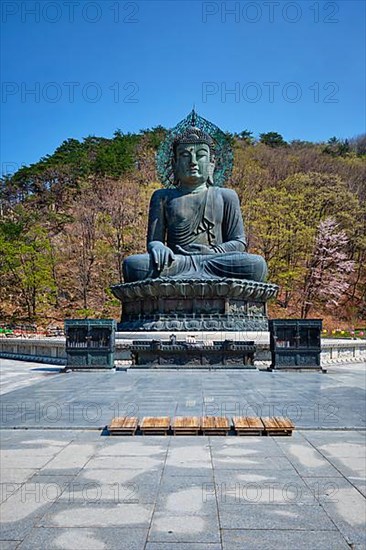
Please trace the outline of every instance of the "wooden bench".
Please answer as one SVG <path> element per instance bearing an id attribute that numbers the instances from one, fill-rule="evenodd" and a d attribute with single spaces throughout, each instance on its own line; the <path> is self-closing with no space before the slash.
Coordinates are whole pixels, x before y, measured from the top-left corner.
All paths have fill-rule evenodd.
<path id="1" fill-rule="evenodd" d="M 259 417 L 249 417 L 243 416 L 245 417 L 233 417 L 233 424 L 237 435 L 240 436 L 250 435 L 259 436 L 263 435 L 264 429 L 264 425 Z"/>
<path id="2" fill-rule="evenodd" d="M 200 430 L 201 424 L 199 417 L 175 417 L 172 423 L 172 429 L 174 435 L 197 435 Z"/>
<path id="3" fill-rule="evenodd" d="M 131 436 L 135 434 L 138 426 L 138 417 L 116 417 L 112 419 L 111 423 L 108 428 L 110 435 L 131 435 Z"/>
<path id="4" fill-rule="evenodd" d="M 170 427 L 170 417 L 144 417 L 140 425 L 140 428 L 144 436 L 145 435 L 167 435 Z"/>
<path id="5" fill-rule="evenodd" d="M 265 430 L 265 434 L 269 436 L 292 436 L 292 431 L 296 428 L 292 422 L 289 418 L 281 417 L 260 417 L 264 425 Z"/>
<path id="6" fill-rule="evenodd" d="M 201 427 L 203 435 L 222 435 L 226 436 L 230 429 L 230 425 L 228 420 L 226 417 L 206 416 L 201 418 Z"/>

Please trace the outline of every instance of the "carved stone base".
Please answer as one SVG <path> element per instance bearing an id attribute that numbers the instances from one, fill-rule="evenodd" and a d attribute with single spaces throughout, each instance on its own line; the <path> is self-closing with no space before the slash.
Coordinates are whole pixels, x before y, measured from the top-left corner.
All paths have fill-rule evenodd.
<path id="1" fill-rule="evenodd" d="M 126 331 L 171 331 L 208 331 L 212 330 L 235 331 L 255 330 L 268 331 L 267 309 L 266 305 L 268 300 L 276 296 L 278 289 L 277 285 L 246 280 L 228 279 L 215 279 L 209 280 L 189 279 L 179 280 L 163 279 L 148 279 L 138 282 L 121 284 L 111 287 L 113 293 L 122 303 L 122 318 L 117 330 Z"/>

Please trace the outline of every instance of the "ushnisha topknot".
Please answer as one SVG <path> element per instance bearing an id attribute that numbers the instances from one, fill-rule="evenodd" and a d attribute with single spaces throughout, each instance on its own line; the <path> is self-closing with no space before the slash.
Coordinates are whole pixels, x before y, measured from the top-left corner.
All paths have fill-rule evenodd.
<path id="1" fill-rule="evenodd" d="M 213 139 L 205 132 L 199 128 L 193 126 L 186 129 L 183 133 L 176 136 L 173 142 L 173 148 L 174 158 L 176 155 L 176 150 L 178 145 L 191 144 L 200 143 L 204 143 L 209 146 L 211 159 L 213 159 L 215 155 L 215 143 Z"/>

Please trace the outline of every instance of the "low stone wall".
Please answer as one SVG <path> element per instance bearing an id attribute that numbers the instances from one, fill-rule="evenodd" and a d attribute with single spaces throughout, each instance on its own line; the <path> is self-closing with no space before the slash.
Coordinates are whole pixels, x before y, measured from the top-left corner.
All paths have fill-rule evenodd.
<path id="1" fill-rule="evenodd" d="M 348 360 L 361 362 L 366 360 L 366 340 L 343 340 L 329 341 L 322 339 L 322 346 L 321 359 L 326 361 L 333 360 L 341 360 L 346 361 Z"/>
<path id="2" fill-rule="evenodd" d="M 0 338 L 0 358 L 5 358 L 38 362 L 63 365 L 66 361 L 65 338 Z M 322 340 L 322 345 L 321 362 L 366 362 L 366 340 Z M 129 339 L 125 338 L 117 338 L 116 344 L 115 361 L 127 361 L 131 359 L 130 348 L 133 339 L 137 339 L 137 334 L 133 334 L 133 338 Z M 264 334 L 256 333 L 260 335 L 256 343 L 257 348 L 256 355 L 256 361 L 270 361 L 271 359 L 269 344 Z M 251 337 L 246 339 L 256 340 L 252 333 L 248 333 Z M 139 333 L 138 337 L 142 337 Z"/>
<path id="3" fill-rule="evenodd" d="M 66 361 L 65 338 L 0 338 L 0 358 L 10 358 L 45 363 L 64 365 Z"/>

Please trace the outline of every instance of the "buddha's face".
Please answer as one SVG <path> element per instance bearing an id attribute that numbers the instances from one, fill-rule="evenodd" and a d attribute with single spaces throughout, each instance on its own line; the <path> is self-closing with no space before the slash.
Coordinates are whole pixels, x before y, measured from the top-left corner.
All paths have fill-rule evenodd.
<path id="1" fill-rule="evenodd" d="M 176 179 L 180 182 L 181 185 L 188 187 L 192 186 L 193 187 L 205 183 L 212 178 L 214 167 L 214 162 L 210 160 L 210 149 L 208 145 L 204 143 L 196 143 L 192 144 L 178 144 L 176 151 L 176 156 L 174 164 L 174 171 Z"/>

